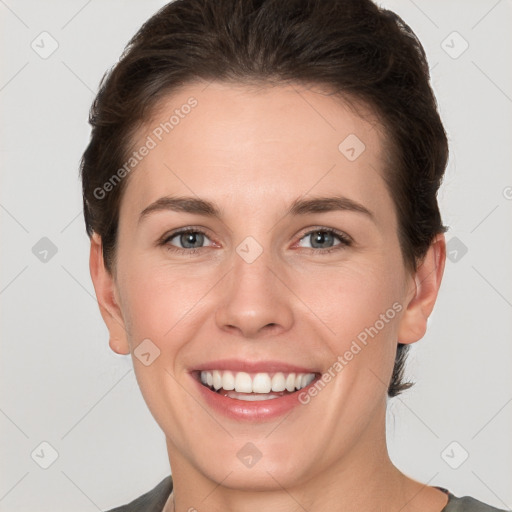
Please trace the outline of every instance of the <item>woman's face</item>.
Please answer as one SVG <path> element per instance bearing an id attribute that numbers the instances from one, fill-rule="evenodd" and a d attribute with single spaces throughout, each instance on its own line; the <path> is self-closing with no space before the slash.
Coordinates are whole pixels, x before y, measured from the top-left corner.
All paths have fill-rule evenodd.
<path id="1" fill-rule="evenodd" d="M 400 331 L 413 328 L 407 310 L 415 292 L 415 277 L 405 270 L 399 245 L 394 205 L 383 180 L 386 147 L 381 129 L 366 116 L 364 120 L 334 97 L 292 86 L 256 89 L 213 82 L 187 86 L 164 101 L 150 123 L 139 131 L 134 148 L 139 152 L 121 203 L 115 278 L 111 284 L 117 305 L 111 312 L 127 331 L 110 344 L 120 353 L 132 352 L 137 379 L 150 411 L 166 435 L 173 470 L 180 465 L 230 487 L 261 489 L 298 483 L 333 466 L 352 463 L 375 453 L 373 448 L 383 440 L 386 397 Z M 237 385 L 238 392 L 216 391 L 200 383 L 201 370 L 210 373 L 215 387 Z M 302 391 L 264 394 L 273 384 L 275 389 L 305 385 L 314 378 Z M 193 233 L 174 234 L 186 228 Z"/>

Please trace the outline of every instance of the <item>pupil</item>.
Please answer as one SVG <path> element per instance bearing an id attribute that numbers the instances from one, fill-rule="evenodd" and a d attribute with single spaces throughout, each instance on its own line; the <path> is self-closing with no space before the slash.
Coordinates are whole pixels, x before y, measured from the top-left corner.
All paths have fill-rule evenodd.
<path id="1" fill-rule="evenodd" d="M 314 236 L 314 243 L 311 245 L 315 246 L 315 244 L 324 244 L 332 239 L 332 235 L 333 234 L 322 231 L 317 231 Z"/>
<path id="2" fill-rule="evenodd" d="M 200 247 L 202 242 L 202 238 L 201 238 L 203 235 L 199 233 L 186 233 L 181 236 L 181 242 L 183 247 L 190 248 L 189 244 L 193 245 L 191 246 L 196 248 L 195 244 L 197 244 L 197 242 L 199 247 Z"/>

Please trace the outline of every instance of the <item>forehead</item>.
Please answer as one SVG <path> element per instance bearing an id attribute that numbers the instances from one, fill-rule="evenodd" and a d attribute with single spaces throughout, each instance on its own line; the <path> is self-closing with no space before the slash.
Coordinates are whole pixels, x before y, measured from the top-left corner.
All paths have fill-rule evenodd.
<path id="1" fill-rule="evenodd" d="M 369 201 L 385 192 L 382 178 L 385 152 L 383 131 L 372 112 L 360 105 L 349 104 L 319 89 L 312 90 L 296 85 L 265 86 L 257 87 L 214 82 L 209 84 L 191 84 L 173 93 L 160 102 L 147 123 L 137 133 L 133 147 L 139 158 L 130 175 L 123 205 L 127 202 L 140 212 L 149 203 L 168 193 L 175 193 L 219 199 L 236 197 L 250 208 L 268 207 L 269 196 L 277 206 L 308 192 L 321 194 L 332 191 L 333 187 L 359 201 Z"/>

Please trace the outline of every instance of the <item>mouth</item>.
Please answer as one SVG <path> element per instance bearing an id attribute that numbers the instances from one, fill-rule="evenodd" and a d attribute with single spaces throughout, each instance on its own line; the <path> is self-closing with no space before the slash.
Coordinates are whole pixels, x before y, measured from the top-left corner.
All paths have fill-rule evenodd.
<path id="1" fill-rule="evenodd" d="M 294 395 L 315 381 L 320 375 L 315 372 L 259 372 L 255 373 L 217 369 L 194 371 L 194 375 L 197 381 L 212 392 L 229 399 L 250 402 L 258 402 L 272 400 Z"/>
<path id="2" fill-rule="evenodd" d="M 318 369 L 304 366 L 297 366 L 284 361 L 272 360 L 255 360 L 230 358 L 212 361 L 190 368 L 189 373 L 197 388 L 201 402 L 211 411 L 239 422 L 266 422 L 285 416 L 298 407 L 300 411 L 312 411 L 308 408 L 300 409 L 305 404 L 303 394 L 308 393 L 310 388 L 323 376 Z"/>

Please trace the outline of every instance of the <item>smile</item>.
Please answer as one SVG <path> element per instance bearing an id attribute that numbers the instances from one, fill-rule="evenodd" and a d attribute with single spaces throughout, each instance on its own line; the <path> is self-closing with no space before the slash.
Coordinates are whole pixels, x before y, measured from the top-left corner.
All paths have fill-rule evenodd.
<path id="1" fill-rule="evenodd" d="M 258 401 L 275 399 L 300 390 L 309 385 L 315 378 L 315 373 L 290 373 L 278 372 L 272 373 L 260 372 L 256 373 L 238 372 L 234 372 L 227 370 L 204 370 L 200 372 L 200 380 L 203 385 L 220 394 L 232 399 L 248 401 Z"/>
<path id="2" fill-rule="evenodd" d="M 306 407 L 299 399 L 301 393 L 305 393 L 323 375 L 317 366 L 299 366 L 280 360 L 252 360 L 231 358 L 205 362 L 190 368 L 189 373 L 201 403 L 212 412 L 239 422 L 244 421 L 252 423 L 270 421 L 286 415 L 293 409 Z"/>

